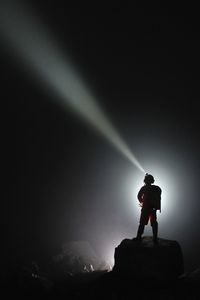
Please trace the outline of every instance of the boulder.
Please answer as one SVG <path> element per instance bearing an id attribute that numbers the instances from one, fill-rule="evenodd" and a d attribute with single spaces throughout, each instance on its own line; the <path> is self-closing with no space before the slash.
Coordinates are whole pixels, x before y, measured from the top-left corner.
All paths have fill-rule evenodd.
<path id="1" fill-rule="evenodd" d="M 187 278 L 192 280 L 195 281 L 199 281 L 200 283 L 200 267 L 194 270 L 188 274 L 187 273 Z"/>
<path id="2" fill-rule="evenodd" d="M 121 276 L 128 276 L 135 279 L 139 280 L 143 279 L 160 280 L 172 280 L 176 279 L 184 273 L 184 264 L 182 251 L 181 247 L 177 241 L 159 238 L 157 244 L 154 244 L 151 237 L 146 236 L 139 242 L 133 239 L 125 239 L 115 248 L 114 259 L 114 263 L 113 272 Z"/>

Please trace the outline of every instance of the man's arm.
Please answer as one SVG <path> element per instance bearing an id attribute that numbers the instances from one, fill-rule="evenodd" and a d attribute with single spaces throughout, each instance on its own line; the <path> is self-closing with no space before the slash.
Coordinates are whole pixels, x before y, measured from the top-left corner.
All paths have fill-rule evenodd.
<path id="1" fill-rule="evenodd" d="M 138 193 L 137 197 L 140 203 L 144 202 L 143 201 L 143 199 L 144 191 L 143 186 Z"/>
<path id="2" fill-rule="evenodd" d="M 162 191 L 160 187 L 158 186 L 157 185 L 158 195 L 160 203 L 160 205 L 159 210 L 161 214 L 161 195 Z"/>

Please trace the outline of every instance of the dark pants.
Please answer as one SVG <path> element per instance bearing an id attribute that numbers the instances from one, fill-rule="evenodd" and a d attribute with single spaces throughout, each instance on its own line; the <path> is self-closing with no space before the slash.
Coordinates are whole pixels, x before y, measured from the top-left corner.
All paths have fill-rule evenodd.
<path id="1" fill-rule="evenodd" d="M 152 209 L 143 209 L 141 210 L 140 223 L 138 228 L 137 237 L 139 239 L 141 239 L 142 233 L 143 235 L 145 225 L 147 225 L 150 219 L 150 223 L 152 227 L 153 235 L 153 240 L 156 241 L 157 241 L 158 226 L 157 219 L 156 210 Z"/>
<path id="2" fill-rule="evenodd" d="M 156 211 L 155 209 L 142 209 L 141 212 L 140 220 L 140 224 L 145 225 L 147 225 L 150 219 L 151 226 L 153 226 L 153 224 L 157 222 L 157 218 Z"/>

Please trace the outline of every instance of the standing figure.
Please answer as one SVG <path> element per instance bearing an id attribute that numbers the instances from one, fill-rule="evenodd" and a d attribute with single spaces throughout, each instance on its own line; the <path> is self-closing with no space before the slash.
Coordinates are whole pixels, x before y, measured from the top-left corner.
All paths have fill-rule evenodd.
<path id="1" fill-rule="evenodd" d="M 157 217 L 157 213 L 156 215 L 157 210 L 161 210 L 161 194 L 162 190 L 159 186 L 153 185 L 154 181 L 154 177 L 150 174 L 146 173 L 144 180 L 144 185 L 140 190 L 138 193 L 137 197 L 140 203 L 141 208 L 142 206 L 139 225 L 137 233 L 136 240 L 140 241 L 146 224 L 147 225 L 149 221 L 149 219 L 152 227 L 153 237 L 153 243 L 157 243 L 158 228 Z"/>

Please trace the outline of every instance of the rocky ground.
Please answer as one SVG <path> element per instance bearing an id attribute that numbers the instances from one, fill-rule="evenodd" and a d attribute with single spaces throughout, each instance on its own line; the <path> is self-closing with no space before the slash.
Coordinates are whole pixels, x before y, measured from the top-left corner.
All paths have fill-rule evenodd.
<path id="1" fill-rule="evenodd" d="M 155 281 L 137 280 L 120 276 L 112 271 L 93 271 L 93 272 L 77 274 L 73 276 L 66 276 L 62 278 L 58 278 L 53 281 L 47 278 L 38 277 L 32 273 L 28 279 L 27 275 L 21 278 L 16 276 L 8 281 L 4 286 L 2 290 L 4 300 L 13 297 L 18 297 L 21 299 L 34 299 L 38 298 L 49 299 L 116 299 L 156 299 L 169 300 L 173 299 L 190 300 L 195 300 L 200 299 L 200 274 L 199 269 L 190 274 L 185 274 L 180 278 L 174 281 Z"/>
<path id="2" fill-rule="evenodd" d="M 31 268 L 19 268 L 4 280 L 1 291 L 3 295 L 3 299 L 9 299 L 14 296 L 20 299 L 119 299 L 135 299 L 141 300 L 145 299 L 164 300 L 171 300 L 175 299 L 188 300 L 200 300 L 200 268 L 196 268 L 193 272 L 187 273 L 183 272 L 182 255 L 180 247 L 176 241 L 160 240 L 158 245 L 153 245 L 152 240 L 146 236 L 140 244 L 130 240 L 124 240 L 115 250 L 115 264 L 113 270 L 96 270 L 85 268 L 75 273 L 65 272 L 65 270 L 54 267 L 51 271 L 42 272 L 36 265 Z M 151 268 L 150 272 L 147 268 Z"/>

